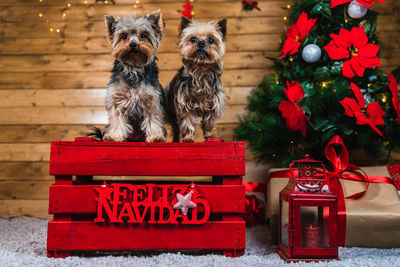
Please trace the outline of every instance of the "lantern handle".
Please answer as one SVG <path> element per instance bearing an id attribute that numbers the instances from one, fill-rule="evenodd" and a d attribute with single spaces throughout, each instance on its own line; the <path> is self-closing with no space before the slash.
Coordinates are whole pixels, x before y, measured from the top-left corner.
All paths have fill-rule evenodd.
<path id="1" fill-rule="evenodd" d="M 294 174 L 293 169 L 294 164 L 293 162 L 289 164 L 289 168 L 291 173 L 291 175 L 294 180 L 296 184 L 296 185 L 300 185 L 301 187 L 312 190 L 318 190 L 322 189 L 322 188 L 326 183 L 327 185 L 327 178 L 325 166 L 321 161 L 321 163 L 323 170 L 324 180 L 321 184 L 321 185 L 314 187 L 309 185 L 303 184 L 302 184 L 299 182 Z"/>

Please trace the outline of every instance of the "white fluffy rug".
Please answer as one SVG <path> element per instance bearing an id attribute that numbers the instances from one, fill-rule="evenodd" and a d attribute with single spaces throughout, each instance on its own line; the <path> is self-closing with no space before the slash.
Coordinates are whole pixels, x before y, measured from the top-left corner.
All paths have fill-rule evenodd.
<path id="1" fill-rule="evenodd" d="M 30 219 L 14 219 L 12 220 L 0 219 L 0 266 L 114 266 L 188 266 L 192 267 L 199 266 L 244 266 L 248 267 L 263 266 L 281 266 L 286 265 L 275 252 L 277 247 L 269 244 L 269 234 L 265 225 L 261 225 L 247 229 L 246 244 L 246 252 L 244 256 L 236 258 L 229 258 L 224 256 L 212 254 L 204 255 L 200 255 L 176 253 L 149 254 L 143 255 L 138 254 L 114 255 L 105 255 L 79 256 L 68 257 L 64 259 L 55 259 L 46 257 L 46 240 L 47 220 L 32 218 Z M 339 254 L 341 261 L 313 263 L 299 263 L 290 265 L 331 266 L 400 266 L 400 249 L 340 248 Z"/>

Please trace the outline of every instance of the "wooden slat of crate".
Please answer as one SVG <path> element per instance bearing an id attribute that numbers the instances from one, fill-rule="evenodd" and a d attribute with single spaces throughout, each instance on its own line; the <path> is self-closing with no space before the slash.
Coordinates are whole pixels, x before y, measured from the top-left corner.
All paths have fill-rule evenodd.
<path id="1" fill-rule="evenodd" d="M 88 222 L 78 221 L 74 222 L 62 221 L 50 221 L 48 224 L 48 232 L 47 249 L 50 253 L 54 251 L 103 250 L 125 250 L 168 249 L 186 249 L 243 250 L 245 247 L 245 223 L 242 219 L 237 221 L 210 221 L 200 226 L 186 225 L 152 225 L 144 223 L 140 224 L 100 224 L 92 222 Z"/>
<path id="2" fill-rule="evenodd" d="M 152 176 L 163 175 L 176 175 L 181 176 L 186 175 L 204 176 L 228 176 L 232 175 L 241 176 L 245 174 L 245 163 L 244 159 L 245 147 L 245 142 L 232 142 L 176 143 L 144 143 L 112 142 L 77 142 L 60 141 L 51 143 L 50 168 L 50 175 L 57 175 L 148 175 Z"/>
<path id="3" fill-rule="evenodd" d="M 100 185 L 51 185 L 49 195 L 49 214 L 89 214 L 97 212 L 97 204 L 95 200 L 97 194 L 94 188 L 100 188 Z M 211 213 L 243 213 L 245 210 L 245 188 L 241 185 L 197 185 L 202 197 L 208 201 L 210 205 L 210 209 Z M 173 185 L 174 188 L 183 189 L 187 188 L 187 185 Z"/>

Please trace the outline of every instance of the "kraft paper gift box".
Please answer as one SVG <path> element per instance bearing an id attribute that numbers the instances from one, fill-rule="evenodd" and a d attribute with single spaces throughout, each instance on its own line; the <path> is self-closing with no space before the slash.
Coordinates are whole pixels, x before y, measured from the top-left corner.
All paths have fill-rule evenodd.
<path id="1" fill-rule="evenodd" d="M 400 247 L 400 198 L 396 188 L 393 184 L 377 183 L 370 183 L 368 188 L 364 195 L 357 199 L 345 199 L 346 215 L 345 246 L 373 247 L 380 248 L 385 248 Z M 278 243 L 278 237 L 279 192 L 287 185 L 289 178 L 287 177 L 269 178 L 270 174 L 275 171 L 285 170 L 287 169 L 270 169 L 268 174 L 268 181 L 266 187 L 266 216 L 269 221 L 273 243 Z M 340 179 L 345 197 L 364 190 L 366 185 L 364 182 L 355 181 Z M 376 176 L 382 176 L 391 177 L 386 166 L 375 166 L 362 168 L 367 175 Z"/>

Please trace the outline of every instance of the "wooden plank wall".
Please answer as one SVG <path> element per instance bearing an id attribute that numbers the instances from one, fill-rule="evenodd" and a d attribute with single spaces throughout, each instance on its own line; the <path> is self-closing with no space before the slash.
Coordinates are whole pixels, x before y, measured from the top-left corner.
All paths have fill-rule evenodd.
<path id="1" fill-rule="evenodd" d="M 116 0 L 117 5 L 93 4 L 95 0 L 88 0 L 89 4 L 84 4 L 83 0 L 70 0 L 72 5 L 63 20 L 61 10 L 68 1 L 58 0 L 1 0 L 0 5 L 0 189 L 0 216 L 25 213 L 42 216 L 47 215 L 48 186 L 53 182 L 48 174 L 49 144 L 51 140 L 72 140 L 76 136 L 81 136 L 90 126 L 106 124 L 104 105 L 105 88 L 112 63 L 109 45 L 105 37 L 103 18 L 104 14 L 127 15 L 132 14 L 139 15 L 161 8 L 166 22 L 166 35 L 160 46 L 159 53 L 160 80 L 163 85 L 167 83 L 180 65 L 177 43 L 178 27 L 183 1 L 169 0 L 142 0 L 137 9 L 133 8 L 134 0 Z M 222 79 L 228 95 L 226 115 L 218 124 L 217 133 L 228 141 L 232 140 L 233 129 L 237 123 L 237 115 L 243 114 L 247 96 L 251 88 L 256 86 L 268 71 L 269 63 L 265 55 L 276 56 L 281 34 L 287 27 L 283 19 L 287 12 L 284 7 L 292 1 L 286 0 L 259 0 L 260 11 L 242 12 L 240 0 L 198 0 L 194 3 L 196 19 L 228 18 L 227 52 L 225 56 L 225 69 Z M 381 12 L 379 19 L 379 34 L 383 43 L 381 55 L 384 70 L 389 71 L 400 63 L 400 30 L 399 1 L 387 0 L 386 4 L 375 4 L 375 8 Z M 255 167 L 248 152 L 248 179 L 264 179 L 265 167 Z M 50 32 L 48 27 L 61 28 L 61 33 Z M 43 13 L 43 19 L 39 18 L 38 13 Z M 48 19 L 49 23 L 42 21 Z"/>

